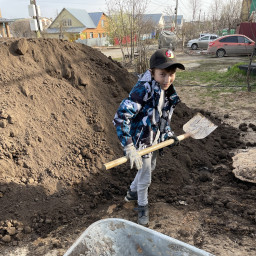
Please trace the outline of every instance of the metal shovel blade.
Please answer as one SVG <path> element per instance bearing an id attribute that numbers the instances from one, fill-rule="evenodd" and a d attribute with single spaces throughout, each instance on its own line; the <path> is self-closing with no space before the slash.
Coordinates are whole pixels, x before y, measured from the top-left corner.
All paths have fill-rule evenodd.
<path id="1" fill-rule="evenodd" d="M 183 130 L 187 133 L 189 133 L 192 138 L 197 139 L 202 139 L 209 135 L 212 132 L 218 127 L 215 125 L 208 119 L 201 114 L 199 113 L 196 114 L 196 115 L 185 124 L 183 126 Z"/>

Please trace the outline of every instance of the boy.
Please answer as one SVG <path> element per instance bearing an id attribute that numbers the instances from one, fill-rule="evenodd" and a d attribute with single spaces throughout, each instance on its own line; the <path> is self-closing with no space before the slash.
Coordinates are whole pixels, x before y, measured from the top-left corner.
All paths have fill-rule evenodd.
<path id="1" fill-rule="evenodd" d="M 124 149 L 124 153 L 130 161 L 131 169 L 135 165 L 138 170 L 135 178 L 132 182 L 125 198 L 126 201 L 138 201 L 138 223 L 142 225 L 147 225 L 149 221 L 148 196 L 148 189 L 151 183 L 151 172 L 155 169 L 156 163 L 156 151 L 142 157 L 137 152 L 137 151 L 163 141 L 172 137 L 178 144 L 178 139 L 171 130 L 169 124 L 174 109 L 180 100 L 172 83 L 174 82 L 177 68 L 186 70 L 182 63 L 177 63 L 173 51 L 166 49 L 159 49 L 150 57 L 150 69 L 141 75 L 138 81 L 131 91 L 128 97 L 122 101 L 114 117 L 113 122 L 116 128 L 117 134 Z"/>

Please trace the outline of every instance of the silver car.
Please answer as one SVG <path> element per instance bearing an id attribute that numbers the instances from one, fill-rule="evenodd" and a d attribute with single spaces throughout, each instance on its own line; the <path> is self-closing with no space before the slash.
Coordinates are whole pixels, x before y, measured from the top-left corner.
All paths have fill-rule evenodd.
<path id="1" fill-rule="evenodd" d="M 192 49 L 195 50 L 199 48 L 203 49 L 207 49 L 208 47 L 208 43 L 217 39 L 218 37 L 218 35 L 213 34 L 210 34 L 203 36 L 197 39 L 193 39 L 188 41 L 187 46 L 187 47 Z"/>

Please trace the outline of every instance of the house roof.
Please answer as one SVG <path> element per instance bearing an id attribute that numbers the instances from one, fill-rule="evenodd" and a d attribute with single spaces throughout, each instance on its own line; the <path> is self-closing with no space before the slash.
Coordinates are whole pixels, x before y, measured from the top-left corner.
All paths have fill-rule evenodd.
<path id="1" fill-rule="evenodd" d="M 88 13 L 96 27 L 97 27 L 97 26 L 99 22 L 101 17 L 102 17 L 103 13 L 104 12 L 95 12 L 91 13 Z"/>
<path id="2" fill-rule="evenodd" d="M 14 22 L 14 19 L 12 19 L 0 18 L 0 22 L 3 23 Z"/>
<path id="3" fill-rule="evenodd" d="M 162 14 L 143 14 L 143 20 L 146 21 L 150 21 L 150 20 L 154 22 L 156 24 L 158 24 L 162 16 Z"/>
<path id="4" fill-rule="evenodd" d="M 80 9 L 66 8 L 67 11 L 71 14 L 78 20 L 87 28 L 96 28 L 96 27 L 92 19 L 89 14 L 88 14 L 86 10 Z"/>
<path id="5" fill-rule="evenodd" d="M 62 13 L 65 9 L 67 11 L 80 22 L 83 26 L 77 27 L 65 27 L 65 32 L 68 33 L 79 33 L 84 30 L 88 28 L 96 28 L 98 24 L 103 13 L 104 12 L 99 12 L 89 13 L 85 10 L 83 9 L 65 8 L 61 11 Z M 51 25 L 54 24 L 54 20 L 47 30 L 48 33 L 59 33 L 59 28 L 51 28 Z M 58 17 L 55 19 L 56 20 Z"/>
<path id="6" fill-rule="evenodd" d="M 173 16 L 163 16 L 163 17 L 165 24 L 166 24 L 170 23 L 169 24 L 175 21 L 175 15 L 171 15 Z M 177 24 L 180 25 L 181 25 L 182 19 L 183 19 L 183 15 L 177 15 Z"/>

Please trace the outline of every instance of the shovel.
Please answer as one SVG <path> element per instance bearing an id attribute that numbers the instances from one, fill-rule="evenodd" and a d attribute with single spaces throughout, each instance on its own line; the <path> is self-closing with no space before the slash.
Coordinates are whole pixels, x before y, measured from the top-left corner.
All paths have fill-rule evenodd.
<path id="1" fill-rule="evenodd" d="M 208 119 L 198 112 L 196 115 L 185 124 L 183 125 L 183 129 L 185 133 L 177 137 L 180 141 L 185 139 L 191 137 L 195 139 L 202 139 L 209 135 L 212 132 L 218 127 L 215 125 Z M 148 154 L 154 151 L 170 145 L 174 143 L 174 139 L 170 139 L 165 141 L 138 151 L 138 154 L 141 156 Z M 104 169 L 107 170 L 127 162 L 128 158 L 125 156 L 104 164 Z"/>

